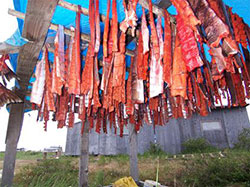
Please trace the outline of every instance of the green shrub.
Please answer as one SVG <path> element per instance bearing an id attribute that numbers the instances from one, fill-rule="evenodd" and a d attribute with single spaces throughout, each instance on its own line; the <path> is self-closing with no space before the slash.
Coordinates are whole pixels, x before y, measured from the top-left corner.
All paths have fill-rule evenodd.
<path id="1" fill-rule="evenodd" d="M 183 149 L 184 149 L 182 153 L 185 154 L 198 153 L 202 153 L 213 152 L 218 151 L 218 149 L 212 146 L 203 138 L 200 138 L 196 139 L 190 139 L 182 144 Z"/>
<path id="2" fill-rule="evenodd" d="M 240 154 L 229 154 L 224 158 L 219 158 L 197 159 L 193 160 L 192 162 L 186 163 L 186 167 L 185 171 L 181 175 L 181 179 L 185 185 L 183 186 L 228 186 L 232 185 L 243 186 L 250 186 L 250 158 L 249 153 L 238 155 Z"/>
<path id="3" fill-rule="evenodd" d="M 246 128 L 239 134 L 238 139 L 238 143 L 235 144 L 234 148 L 237 149 L 245 150 L 250 151 L 250 128 Z"/>
<path id="4" fill-rule="evenodd" d="M 156 144 L 151 142 L 150 145 L 149 149 L 142 155 L 147 157 L 150 156 L 166 156 L 167 154 L 167 153 L 163 151 L 159 144 Z"/>

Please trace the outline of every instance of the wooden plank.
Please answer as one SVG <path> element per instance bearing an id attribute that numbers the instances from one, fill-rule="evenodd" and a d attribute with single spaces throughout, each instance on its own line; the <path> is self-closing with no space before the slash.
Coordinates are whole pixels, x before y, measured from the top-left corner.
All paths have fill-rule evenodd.
<path id="1" fill-rule="evenodd" d="M 6 149 L 5 154 L 3 167 L 2 182 L 1 186 L 4 187 L 11 187 L 13 182 L 16 154 L 17 144 L 19 139 L 23 121 L 24 107 L 24 103 L 20 103 L 16 104 L 11 104 L 10 113 L 9 117 L 7 134 L 6 139 Z"/>
<path id="2" fill-rule="evenodd" d="M 130 123 L 129 123 L 128 127 L 129 131 L 129 146 L 130 166 L 130 176 L 137 182 L 139 181 L 139 177 L 138 164 L 138 149 L 137 138 L 137 134 L 134 128 L 134 125 Z"/>
<path id="3" fill-rule="evenodd" d="M 20 46 L 14 46 L 10 45 L 5 42 L 0 42 L 0 55 L 9 54 L 18 53 L 20 49 Z"/>
<path id="4" fill-rule="evenodd" d="M 23 28 L 22 37 L 34 42 L 43 42 L 45 37 L 46 37 L 48 29 L 50 24 L 50 19 L 51 21 L 56 5 L 57 7 L 58 1 L 59 0 L 29 0 L 27 6 L 26 10 L 26 14 Z"/>
<path id="5" fill-rule="evenodd" d="M 153 4 L 153 13 L 157 15 L 159 15 L 163 17 L 164 17 L 164 9 L 162 8 L 160 8 L 162 7 L 158 5 L 158 6 Z M 148 0 L 139 0 L 139 2 L 138 2 L 143 8 L 148 9 L 149 9 L 149 5 Z M 170 15 L 170 21 L 173 23 L 177 22 L 176 21 L 174 17 Z M 168 1 L 170 0 L 165 0 Z"/>
<path id="6" fill-rule="evenodd" d="M 80 156 L 79 173 L 79 187 L 87 187 L 88 185 L 88 169 L 89 151 L 89 123 L 87 120 L 84 125 L 84 130 L 83 134 L 81 138 L 80 151 Z"/>
<path id="7" fill-rule="evenodd" d="M 155 5 L 153 5 L 153 12 L 154 14 L 164 16 L 164 12 L 163 9 Z M 148 9 L 149 9 L 149 4 L 148 0 L 139 0 L 139 3 L 143 8 Z"/>
<path id="8" fill-rule="evenodd" d="M 21 19 L 25 19 L 25 14 L 21 12 L 11 9 L 9 9 L 8 12 L 9 14 Z M 83 41 L 90 42 L 90 35 L 82 33 L 81 34 L 81 38 Z M 70 36 L 74 36 L 74 31 L 66 28 L 64 28 L 64 32 L 65 34 Z M 49 29 L 56 31 L 58 30 L 58 25 L 56 24 L 51 23 Z M 127 48 L 126 53 L 126 55 L 134 57 L 132 56 L 134 56 L 134 52 L 132 50 L 128 50 Z"/>
<path id="9" fill-rule="evenodd" d="M 22 89 L 25 90 L 30 78 L 32 74 L 38 58 L 46 37 L 48 29 L 50 25 L 50 22 L 57 4 L 58 0 L 46 1 L 48 0 L 33 0 L 28 2 L 26 13 L 26 16 L 23 15 L 21 16 L 24 20 L 23 37 L 31 41 L 21 47 L 18 58 L 18 64 L 16 73 L 20 78 L 19 84 Z"/>

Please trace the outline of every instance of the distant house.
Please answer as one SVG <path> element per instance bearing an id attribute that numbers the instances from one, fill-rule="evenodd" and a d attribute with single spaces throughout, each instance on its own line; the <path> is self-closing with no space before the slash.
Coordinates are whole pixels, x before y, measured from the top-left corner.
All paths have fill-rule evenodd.
<path id="1" fill-rule="evenodd" d="M 149 149 L 151 141 L 159 144 L 164 151 L 174 154 L 181 152 L 182 149 L 181 144 L 185 141 L 191 138 L 196 138 L 203 137 L 213 145 L 220 148 L 224 148 L 228 147 L 232 148 L 237 141 L 239 133 L 245 128 L 250 128 L 250 124 L 247 112 L 245 108 L 233 108 L 229 109 L 219 109 L 215 110 L 206 117 L 203 117 L 196 115 L 189 119 L 171 119 L 165 126 L 156 126 L 155 131 L 154 130 L 153 125 L 144 124 L 138 135 L 138 152 L 143 153 Z M 97 154 L 107 155 L 125 154 L 129 152 L 128 141 L 128 132 L 125 128 L 123 139 L 109 130 L 108 134 L 97 134 L 93 128 L 90 133 L 89 137 L 90 139 L 89 150 L 90 154 L 99 155 Z M 81 123 L 76 123 L 73 129 L 68 129 L 65 153 L 67 155 L 80 155 L 80 135 Z"/>

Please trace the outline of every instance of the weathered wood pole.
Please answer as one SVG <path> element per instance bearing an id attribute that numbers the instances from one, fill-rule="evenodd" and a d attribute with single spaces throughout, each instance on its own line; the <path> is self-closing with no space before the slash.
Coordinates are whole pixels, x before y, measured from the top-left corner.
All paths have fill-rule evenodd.
<path id="1" fill-rule="evenodd" d="M 88 187 L 88 170 L 89 152 L 89 123 L 87 120 L 84 125 L 84 131 L 82 137 L 81 135 L 80 153 L 79 171 L 79 187 Z"/>
<path id="2" fill-rule="evenodd" d="M 129 131 L 129 148 L 130 164 L 130 175 L 137 183 L 139 180 L 138 163 L 138 156 L 137 158 L 138 151 L 137 136 L 137 132 L 135 130 L 134 125 L 129 123 L 128 125 Z"/>
<path id="3" fill-rule="evenodd" d="M 17 104 L 11 104 L 10 109 L 10 113 L 9 117 L 7 133 L 6 138 L 6 145 L 4 161 L 3 169 L 2 182 L 1 186 L 4 187 L 9 187 L 13 186 L 13 182 L 15 166 L 16 155 L 17 145 L 21 132 L 23 122 L 24 112 L 24 103 L 19 103 Z"/>

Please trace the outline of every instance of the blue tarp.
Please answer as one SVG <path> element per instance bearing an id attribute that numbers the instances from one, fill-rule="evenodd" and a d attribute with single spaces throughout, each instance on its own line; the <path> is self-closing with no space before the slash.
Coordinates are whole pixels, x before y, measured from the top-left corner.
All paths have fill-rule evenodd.
<path id="1" fill-rule="evenodd" d="M 51 22 L 55 24 L 60 24 L 67 28 L 70 28 L 70 26 L 75 26 L 75 19 L 76 13 L 73 11 L 64 8 L 60 6 L 57 6 Z M 234 6 L 233 11 L 238 13 L 241 16 L 243 16 L 245 21 L 249 24 L 250 22 L 250 18 L 247 13 L 250 8 L 249 0 L 243 0 L 235 2 L 228 0 L 223 1 L 230 6 Z M 24 21 L 20 19 L 16 19 L 18 20 L 18 28 L 11 38 L 6 41 L 8 43 L 12 45 L 19 46 L 23 45 L 26 42 L 22 39 L 21 35 Z M 89 34 L 90 32 L 89 21 L 89 17 L 81 14 L 81 23 L 80 25 L 82 33 Z M 14 6 L 15 10 L 25 13 L 26 12 L 27 2 L 29 0 L 14 0 Z M 124 9 L 122 4 L 123 0 L 117 0 L 118 21 L 121 22 L 125 17 Z M 89 0 L 66 0 L 67 2 L 75 4 L 80 5 L 85 8 L 88 8 L 89 4 Z M 99 6 L 100 14 L 106 15 L 107 9 L 107 0 L 101 0 Z M 13 67 L 14 71 L 16 70 L 17 62 L 17 58 L 18 54 L 10 54 L 10 60 Z M 138 3 L 136 12 L 139 20 L 142 14 L 142 8 Z M 176 10 L 173 6 L 169 6 L 168 10 L 172 15 L 176 15 Z M 133 50 L 135 47 L 135 42 L 131 42 L 131 43 L 127 45 L 127 48 Z M 130 67 L 130 60 L 131 58 L 127 56 L 126 59 L 126 65 Z M 51 36 L 55 35 L 55 31 L 49 30 L 47 36 Z M 209 61 L 210 57 L 208 53 L 208 48 L 209 47 L 205 46 L 205 51 Z M 49 53 L 49 59 L 52 63 L 54 58 L 52 53 Z M 105 24 L 101 23 L 101 31 L 103 32 Z M 87 49 L 82 51 L 82 55 L 86 55 Z M 100 49 L 99 57 L 103 56 L 102 55 L 102 50 Z M 112 14 L 110 12 L 110 18 L 112 18 Z M 102 73 L 102 69 L 100 69 L 99 73 Z M 158 0 L 152 0 L 153 3 Z M 34 82 L 33 78 L 30 82 Z M 112 6 L 110 10 L 112 12 Z M 81 63 L 84 64 L 84 62 Z"/>

